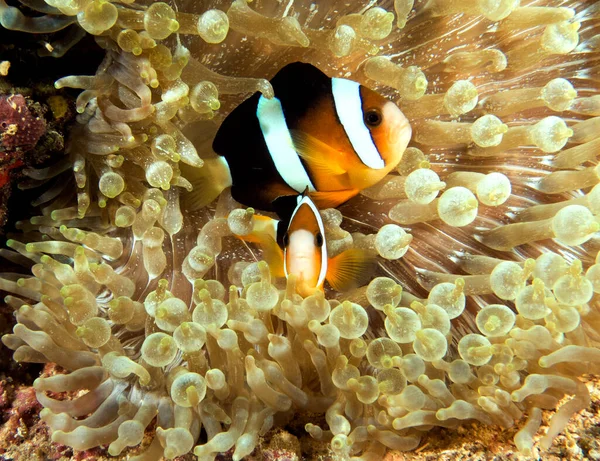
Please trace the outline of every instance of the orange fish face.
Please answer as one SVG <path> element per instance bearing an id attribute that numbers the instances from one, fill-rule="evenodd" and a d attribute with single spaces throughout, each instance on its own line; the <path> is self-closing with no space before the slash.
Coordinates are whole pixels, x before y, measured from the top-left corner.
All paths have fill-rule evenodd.
<path id="1" fill-rule="evenodd" d="M 346 196 L 324 198 L 313 194 L 313 198 L 321 204 L 341 203 L 362 190 L 375 184 L 398 165 L 411 137 L 412 131 L 407 119 L 396 105 L 377 93 L 353 81 L 341 78 L 332 78 L 331 83 L 331 98 L 323 98 L 314 106 L 315 110 L 298 125 L 299 130 L 292 130 L 292 139 L 298 155 L 308 164 L 317 192 L 340 191 L 349 192 Z"/>
<path id="2" fill-rule="evenodd" d="M 303 197 L 292 216 L 286 233 L 283 238 L 284 252 L 284 270 L 286 277 L 293 273 L 296 277 L 296 288 L 300 295 L 305 297 L 314 293 L 315 289 L 322 289 L 327 271 L 327 253 L 325 244 L 323 223 L 317 209 L 309 197 Z"/>
<path id="3" fill-rule="evenodd" d="M 384 172 L 382 177 L 398 165 L 409 142 L 412 134 L 412 130 L 408 120 L 396 104 L 388 100 L 379 94 L 361 85 L 360 90 L 362 104 L 364 125 L 368 128 L 372 139 L 385 165 L 383 168 Z"/>

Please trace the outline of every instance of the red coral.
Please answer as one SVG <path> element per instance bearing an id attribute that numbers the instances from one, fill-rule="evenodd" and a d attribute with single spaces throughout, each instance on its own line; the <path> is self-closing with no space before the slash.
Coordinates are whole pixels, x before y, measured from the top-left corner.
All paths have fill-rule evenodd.
<path id="1" fill-rule="evenodd" d="M 29 429 L 37 418 L 42 407 L 37 400 L 35 390 L 31 387 L 22 386 L 15 389 L 14 399 L 10 409 L 4 411 L 3 417 L 7 419 L 0 433 L 0 437 L 4 443 L 9 444 L 19 439 L 25 438 Z"/>
<path id="2" fill-rule="evenodd" d="M 5 150 L 12 150 L 27 151 L 35 146 L 40 138 L 44 133 L 46 129 L 46 123 L 43 117 L 37 116 L 28 108 L 26 98 L 19 94 L 14 94 L 10 95 L 0 95 L 0 151 Z"/>
<path id="3" fill-rule="evenodd" d="M 2 156 L 0 156 L 0 189 L 8 182 L 10 170 L 18 167 L 23 165 L 23 161 L 20 159 L 14 159 L 14 160 L 4 164 L 2 164 Z"/>
<path id="4" fill-rule="evenodd" d="M 14 411 L 14 415 L 29 422 L 30 418 L 36 417 L 39 412 L 42 408 L 37 399 L 35 391 L 32 387 L 21 387 L 16 390 L 15 399 L 12 405 Z"/>

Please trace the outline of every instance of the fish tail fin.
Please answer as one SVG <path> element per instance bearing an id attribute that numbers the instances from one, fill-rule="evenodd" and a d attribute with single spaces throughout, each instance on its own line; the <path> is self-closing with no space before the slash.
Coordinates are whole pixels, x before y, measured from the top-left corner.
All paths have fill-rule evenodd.
<path id="1" fill-rule="evenodd" d="M 354 248 L 345 251 L 338 255 L 328 261 L 328 270 L 326 275 L 326 279 L 334 290 L 342 292 L 355 288 L 364 284 L 371 278 L 376 264 L 376 260 L 374 256 L 363 250 Z"/>
<path id="2" fill-rule="evenodd" d="M 193 167 L 186 165 L 181 165 L 181 170 L 182 174 L 193 186 L 192 190 L 183 194 L 182 199 L 183 205 L 190 211 L 196 210 L 209 204 L 218 197 L 221 192 L 226 188 L 232 185 L 231 173 L 228 165 L 224 157 L 217 156 L 204 159 L 204 165 L 199 168 Z"/>

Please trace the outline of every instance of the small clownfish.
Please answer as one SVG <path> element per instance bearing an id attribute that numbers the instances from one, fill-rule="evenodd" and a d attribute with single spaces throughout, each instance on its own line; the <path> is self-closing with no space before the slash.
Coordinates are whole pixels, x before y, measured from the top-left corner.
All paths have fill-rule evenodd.
<path id="1" fill-rule="evenodd" d="M 411 128 L 407 119 L 396 105 L 377 93 L 353 81 L 341 78 L 330 78 L 311 64 L 297 62 L 285 66 L 271 80 L 275 96 L 270 100 L 257 93 L 242 103 L 224 120 L 213 141 L 213 149 L 219 156 L 207 160 L 204 167 L 185 175 L 195 188 L 186 199 L 189 208 L 194 209 L 209 203 L 224 189 L 230 186 L 233 198 L 244 205 L 267 211 L 277 211 L 276 201 L 283 197 L 292 197 L 302 193 L 307 188 L 312 199 L 319 208 L 337 207 L 363 190 L 377 183 L 399 163 L 411 137 Z"/>
<path id="2" fill-rule="evenodd" d="M 324 226 L 321 216 L 310 195 L 306 193 L 296 197 L 296 206 L 291 215 L 289 221 L 278 221 L 275 227 L 264 222 L 265 217 L 255 217 L 260 220 L 255 227 L 259 231 L 241 239 L 258 243 L 264 249 L 264 256 L 268 263 L 274 276 L 282 276 L 289 277 L 292 273 L 296 278 L 296 290 L 303 297 L 313 294 L 316 289 L 323 290 L 325 279 L 335 291 L 345 291 L 365 283 L 371 277 L 375 259 L 361 249 L 349 249 L 332 258 L 328 257 Z"/>

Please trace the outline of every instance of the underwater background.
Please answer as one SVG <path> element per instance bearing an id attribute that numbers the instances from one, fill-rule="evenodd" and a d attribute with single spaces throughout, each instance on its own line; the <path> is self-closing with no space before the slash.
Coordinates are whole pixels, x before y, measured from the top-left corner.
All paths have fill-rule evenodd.
<path id="1" fill-rule="evenodd" d="M 378 2 L 218 1 L 174 3 L 94 0 L 0 1 L 0 198 L 3 226 L 0 289 L 6 294 L 1 311 L 0 399 L 2 459 L 363 459 L 528 457 L 598 459 L 598 374 L 600 334 L 599 183 L 600 113 L 600 1 L 446 0 Z M 379 264 L 369 284 L 343 294 L 329 289 L 302 299 L 290 281 L 272 277 L 258 247 L 234 237 L 251 231 L 255 217 L 225 191 L 210 205 L 191 212 L 194 194 L 188 172 L 208 166 L 213 136 L 225 116 L 255 90 L 271 98 L 270 77 L 294 60 L 312 63 L 328 75 L 356 80 L 395 101 L 412 125 L 413 137 L 396 171 L 337 209 L 322 210 L 330 255 L 357 247 L 375 256 Z"/>

